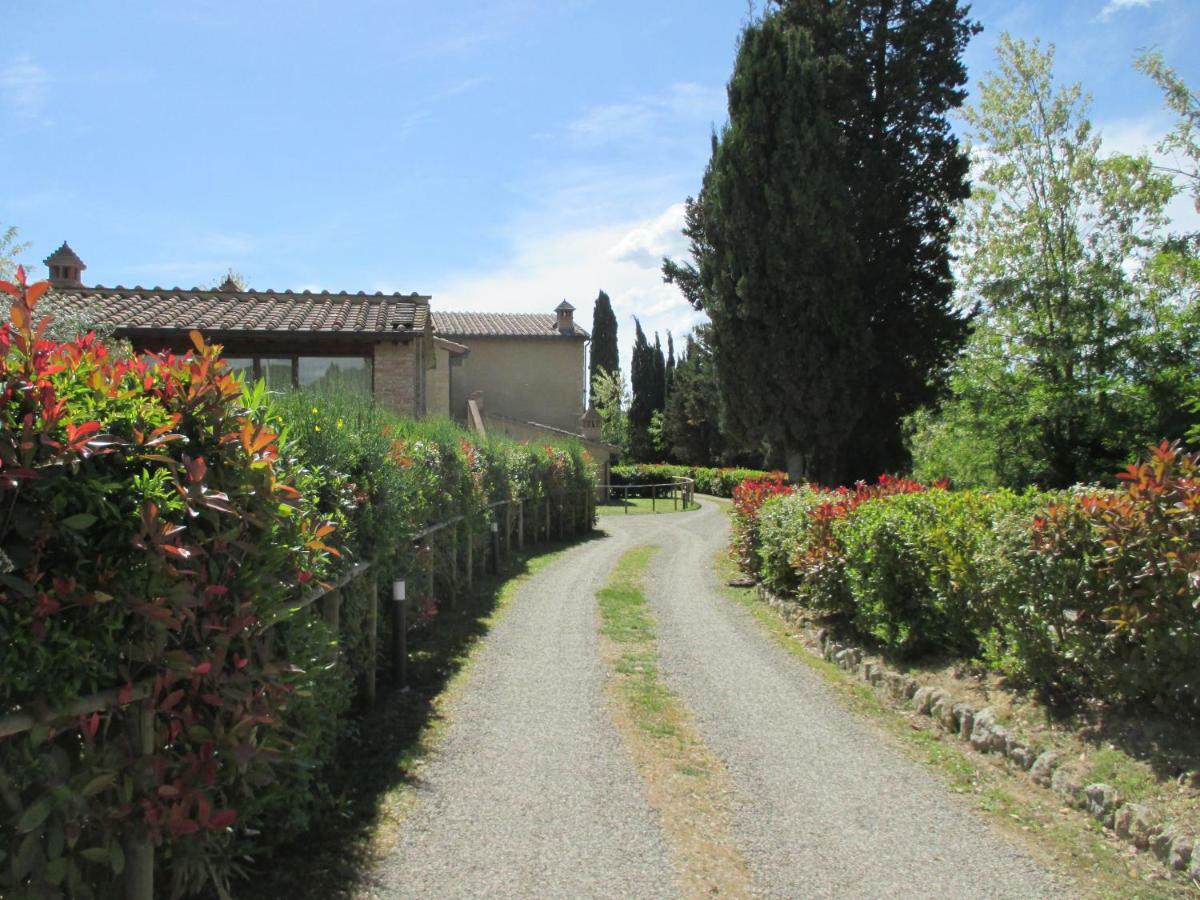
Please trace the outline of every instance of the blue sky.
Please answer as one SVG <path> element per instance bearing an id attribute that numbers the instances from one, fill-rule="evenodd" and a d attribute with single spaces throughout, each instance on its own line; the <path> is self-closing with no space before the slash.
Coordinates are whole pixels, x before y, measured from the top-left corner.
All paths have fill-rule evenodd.
<path id="1" fill-rule="evenodd" d="M 394 0 L 121 1 L 70 4 L 4 0 L 9 35 L 0 65 L 0 173 L 0 225 L 16 224 L 40 275 L 40 261 L 66 238 L 88 263 L 87 283 L 191 286 L 211 283 L 232 266 L 257 287 L 432 292 L 436 309 L 548 311 L 567 297 L 589 327 L 592 301 L 602 287 L 615 299 L 626 363 L 635 313 L 649 329 L 685 330 L 696 316 L 658 274 L 658 258 L 681 251 L 682 200 L 697 189 L 708 155 L 710 129 L 724 119 L 724 88 L 747 7 L 745 1 L 505 0 L 433 4 Z M 987 0 L 972 7 L 985 28 L 966 56 L 973 79 L 988 71 L 1000 32 L 1056 43 L 1060 78 L 1081 81 L 1094 97 L 1093 117 L 1112 149 L 1133 150 L 1152 144 L 1171 124 L 1156 88 L 1131 68 L 1137 49 L 1156 46 L 1193 86 L 1200 87 L 1200 5 L 1191 0 L 1073 0 L 1036 3 Z M 1183 201 L 1175 207 L 1181 224 L 1197 224 Z"/>

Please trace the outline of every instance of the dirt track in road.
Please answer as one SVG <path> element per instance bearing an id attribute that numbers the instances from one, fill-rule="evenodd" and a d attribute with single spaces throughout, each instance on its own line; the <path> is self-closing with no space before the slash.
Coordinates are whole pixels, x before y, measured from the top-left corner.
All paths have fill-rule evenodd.
<path id="1" fill-rule="evenodd" d="M 527 582 L 479 652 L 469 681 L 449 710 L 451 721 L 444 743 L 422 772 L 418 798 L 389 857 L 377 874 L 379 897 L 664 897 L 680 895 L 664 838 L 606 708 L 603 667 L 598 654 L 596 592 L 624 551 L 646 543 L 660 546 L 645 583 L 657 623 L 664 681 L 692 711 L 700 734 L 728 771 L 735 793 L 734 838 L 753 872 L 755 893 L 772 897 L 1061 897 L 1065 890 L 1011 841 L 978 818 L 930 775 L 889 746 L 875 729 L 841 707 L 822 678 L 779 648 L 747 613 L 723 597 L 712 568 L 713 557 L 728 536 L 725 514 L 710 502 L 697 513 L 602 518 L 602 535 L 571 550 Z"/>

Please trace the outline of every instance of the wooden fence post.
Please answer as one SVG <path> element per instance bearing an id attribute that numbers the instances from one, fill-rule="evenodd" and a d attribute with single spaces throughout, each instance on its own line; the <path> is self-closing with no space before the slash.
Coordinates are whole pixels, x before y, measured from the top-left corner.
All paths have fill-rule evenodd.
<path id="1" fill-rule="evenodd" d="M 548 496 L 545 503 L 545 538 L 548 542 L 551 538 L 550 534 L 551 522 L 551 502 Z"/>
<path id="2" fill-rule="evenodd" d="M 624 496 L 623 500 L 624 514 L 629 515 L 629 487 L 627 484 L 624 489 Z"/>
<path id="3" fill-rule="evenodd" d="M 154 900 L 154 847 L 147 834 L 131 833 L 125 840 L 124 900 Z M 155 742 L 154 727 L 155 714 L 152 699 L 146 699 L 129 710 L 129 729 L 137 754 L 143 757 L 153 755 Z"/>
<path id="4" fill-rule="evenodd" d="M 407 613 L 407 585 L 405 577 L 397 580 L 405 583 L 404 597 L 397 598 L 395 587 L 393 589 L 392 619 L 393 627 L 393 680 L 402 689 L 407 687 L 407 632 L 408 628 Z"/>
<path id="5" fill-rule="evenodd" d="M 341 589 L 335 589 L 325 594 L 321 599 L 321 614 L 323 619 L 333 630 L 335 638 L 339 637 L 341 597 Z"/>
<path id="6" fill-rule="evenodd" d="M 378 647 L 378 577 L 374 565 L 367 579 L 367 588 L 369 596 L 367 638 L 368 642 L 368 665 L 365 672 L 365 692 L 368 705 L 373 706 L 376 700 L 377 690 L 377 675 L 376 671 Z"/>
<path id="7" fill-rule="evenodd" d="M 657 485 L 652 485 L 652 512 L 656 512 Z"/>
<path id="8" fill-rule="evenodd" d="M 473 584 L 473 572 L 474 536 L 471 532 L 469 524 L 464 520 L 463 526 L 464 528 L 465 550 L 466 557 L 465 564 L 466 584 L 469 592 Z"/>
<path id="9" fill-rule="evenodd" d="M 511 556 L 512 548 L 512 506 L 511 501 L 505 504 L 505 556 Z"/>
<path id="10" fill-rule="evenodd" d="M 523 499 L 519 501 L 518 514 L 518 550 L 523 551 L 525 547 L 525 518 L 524 514 L 525 506 L 525 502 Z"/>
<path id="11" fill-rule="evenodd" d="M 451 544 L 451 558 L 449 607 L 454 608 L 458 592 L 459 554 L 458 525 L 456 524 L 444 529 L 449 535 L 449 540 Z"/>
<path id="12" fill-rule="evenodd" d="M 431 600 L 435 598 L 435 535 L 431 535 L 428 543 L 425 548 L 428 554 L 427 585 L 427 594 Z"/>
<path id="13" fill-rule="evenodd" d="M 498 521 L 494 521 L 490 524 L 491 542 L 491 569 L 493 574 L 499 574 L 500 570 L 500 544 L 499 525 Z"/>

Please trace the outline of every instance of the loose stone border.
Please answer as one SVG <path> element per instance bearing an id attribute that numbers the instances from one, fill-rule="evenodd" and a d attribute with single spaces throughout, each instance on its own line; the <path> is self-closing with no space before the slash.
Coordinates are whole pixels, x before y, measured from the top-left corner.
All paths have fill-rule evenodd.
<path id="1" fill-rule="evenodd" d="M 1124 802 L 1114 788 L 1104 783 L 1082 784 L 1065 768 L 1060 768 L 1061 755 L 1052 750 L 1040 750 L 998 723 L 991 708 L 976 709 L 940 689 L 922 685 L 917 679 L 891 669 L 877 660 L 868 661 L 865 650 L 838 643 L 827 629 L 810 630 L 805 622 L 810 653 L 819 648 L 818 655 L 894 699 L 909 703 L 918 714 L 931 717 L 947 734 L 958 737 L 980 753 L 1002 756 L 1039 786 L 1053 791 L 1075 807 L 1086 811 L 1110 831 L 1140 851 L 1151 851 L 1166 868 L 1183 873 L 1200 884 L 1200 839 L 1182 829 L 1157 821 L 1152 811 L 1138 803 Z M 757 595 L 795 625 L 794 605 L 756 584 Z"/>

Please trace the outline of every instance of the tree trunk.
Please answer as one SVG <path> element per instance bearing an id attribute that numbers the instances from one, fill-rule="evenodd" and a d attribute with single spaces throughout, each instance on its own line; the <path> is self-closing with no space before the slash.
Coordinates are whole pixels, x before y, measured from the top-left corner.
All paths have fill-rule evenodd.
<path id="1" fill-rule="evenodd" d="M 788 447 L 784 453 L 789 481 L 794 484 L 802 484 L 808 481 L 809 474 L 809 461 L 807 455 Z"/>

